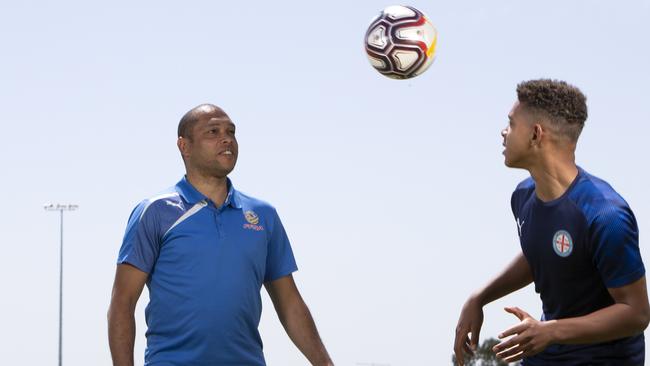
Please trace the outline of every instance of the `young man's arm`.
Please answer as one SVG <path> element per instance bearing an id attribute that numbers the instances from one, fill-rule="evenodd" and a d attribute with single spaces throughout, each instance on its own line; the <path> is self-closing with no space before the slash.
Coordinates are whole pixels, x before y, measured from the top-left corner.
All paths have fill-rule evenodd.
<path id="1" fill-rule="evenodd" d="M 596 343 L 623 338 L 641 333 L 648 325 L 650 318 L 650 308 L 648 301 L 645 276 L 633 283 L 617 288 L 609 288 L 608 290 L 614 300 L 615 304 L 581 317 L 570 318 L 546 321 L 538 321 L 525 312 L 518 308 L 506 308 L 507 311 L 517 316 L 522 322 L 502 333 L 499 337 L 504 338 L 513 335 L 515 336 L 495 346 L 494 350 L 499 357 L 509 362 L 513 362 L 542 351 L 550 344 L 573 344 Z"/>
<path id="2" fill-rule="evenodd" d="M 309 360 L 312 365 L 333 365 L 331 360 L 321 340 L 312 317 L 297 288 L 291 274 L 273 281 L 265 283 L 266 288 L 274 305 L 280 321 L 292 341 L 305 356 Z"/>
<path id="3" fill-rule="evenodd" d="M 528 263 L 523 253 L 519 253 L 511 263 L 497 276 L 493 279 L 483 288 L 475 293 L 466 301 L 461 312 L 456 329 L 454 348 L 456 359 L 459 365 L 464 365 L 464 353 L 473 353 L 473 351 L 478 345 L 479 335 L 483 320 L 483 306 L 493 301 L 524 287 L 533 281 L 532 274 Z M 468 334 L 471 333 L 471 339 Z"/>
<path id="4" fill-rule="evenodd" d="M 148 274 L 128 264 L 120 264 L 117 266 L 111 300 L 108 312 L 108 326 L 109 344 L 114 366 L 134 366 L 134 360 L 135 321 L 134 314 L 136 305 L 148 277 Z"/>

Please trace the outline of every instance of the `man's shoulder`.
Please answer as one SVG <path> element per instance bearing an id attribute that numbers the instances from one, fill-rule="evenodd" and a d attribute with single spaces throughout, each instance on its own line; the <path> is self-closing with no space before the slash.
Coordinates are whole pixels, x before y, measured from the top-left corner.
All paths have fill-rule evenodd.
<path id="1" fill-rule="evenodd" d="M 528 177 L 520 182 L 516 187 L 514 192 L 516 193 L 519 192 L 523 192 L 530 191 L 535 189 L 535 183 L 532 177 Z"/>
<path id="2" fill-rule="evenodd" d="M 174 187 L 171 187 L 145 198 L 141 201 L 136 209 L 138 211 L 141 218 L 147 215 L 170 214 L 175 215 L 183 212 L 187 210 L 186 204 L 179 193 Z"/>
<path id="3" fill-rule="evenodd" d="M 532 177 L 528 177 L 519 183 L 516 187 L 512 194 L 512 203 L 515 204 L 515 203 L 522 204 L 528 199 L 529 199 L 531 195 L 535 190 L 535 183 Z"/>
<path id="4" fill-rule="evenodd" d="M 628 204 L 618 192 L 605 180 L 583 171 L 580 181 L 576 184 L 575 189 L 571 192 L 570 197 L 586 217 L 588 222 L 604 214 L 611 214 L 617 211 L 624 210 L 629 210 Z"/>
<path id="5" fill-rule="evenodd" d="M 250 195 L 237 190 L 236 192 L 240 203 L 243 209 L 256 210 L 261 210 L 265 211 L 269 210 L 271 211 L 275 211 L 275 207 L 268 202 L 264 200 Z"/>

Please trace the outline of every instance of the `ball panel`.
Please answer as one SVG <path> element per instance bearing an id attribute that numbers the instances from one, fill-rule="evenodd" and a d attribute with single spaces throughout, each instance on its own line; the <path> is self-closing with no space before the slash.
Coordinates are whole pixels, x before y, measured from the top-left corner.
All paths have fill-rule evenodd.
<path id="1" fill-rule="evenodd" d="M 384 61 L 378 58 L 376 58 L 370 55 L 368 55 L 368 59 L 369 59 L 372 66 L 377 69 L 386 69 L 387 65 Z"/>
<path id="2" fill-rule="evenodd" d="M 404 6 L 396 5 L 394 6 L 389 6 L 384 9 L 383 14 L 387 17 L 396 20 L 405 18 L 409 18 L 413 17 L 417 15 L 416 11 L 414 9 Z"/>
<path id="3" fill-rule="evenodd" d="M 379 49 L 385 49 L 388 44 L 388 35 L 387 28 L 381 24 L 370 30 L 366 40 L 369 45 L 375 47 Z"/>
<path id="4" fill-rule="evenodd" d="M 419 57 L 418 53 L 410 50 L 400 50 L 398 49 L 391 55 L 395 63 L 395 67 L 400 71 L 404 72 L 410 68 L 418 61 Z"/>
<path id="5" fill-rule="evenodd" d="M 423 73 L 430 67 L 433 62 L 435 58 L 436 57 L 428 57 L 423 64 L 418 67 L 413 73 L 413 77 L 417 76 Z"/>

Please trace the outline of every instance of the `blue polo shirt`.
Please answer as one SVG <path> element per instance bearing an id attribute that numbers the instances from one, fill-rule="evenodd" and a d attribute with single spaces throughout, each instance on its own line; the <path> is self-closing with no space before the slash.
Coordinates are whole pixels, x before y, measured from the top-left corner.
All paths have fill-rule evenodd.
<path id="1" fill-rule="evenodd" d="M 637 224 L 632 211 L 623 198 L 606 182 L 578 168 L 578 175 L 563 196 L 546 203 L 536 196 L 534 179 L 529 178 L 520 183 L 512 196 L 512 209 L 517 222 L 522 250 L 530 266 L 534 278 L 535 290 L 541 297 L 543 308 L 542 320 L 559 319 L 586 315 L 615 303 L 607 289 L 628 285 L 644 276 L 645 270 L 639 250 Z M 644 361 L 644 338 L 642 333 L 637 335 L 604 343 L 576 345 L 551 345 L 542 353 L 524 360 L 523 365 L 642 365 Z"/>
<path id="2" fill-rule="evenodd" d="M 140 203 L 131 214 L 118 258 L 117 264 L 127 263 L 149 274 L 147 283 L 150 299 L 145 311 L 147 347 L 145 353 L 145 365 L 157 366 L 186 365 L 265 365 L 261 340 L 258 329 L 262 307 L 260 293 L 262 284 L 293 273 L 297 268 L 288 238 L 276 211 L 271 205 L 236 191 L 228 180 L 229 191 L 225 203 L 218 208 L 184 178 L 166 192 Z"/>

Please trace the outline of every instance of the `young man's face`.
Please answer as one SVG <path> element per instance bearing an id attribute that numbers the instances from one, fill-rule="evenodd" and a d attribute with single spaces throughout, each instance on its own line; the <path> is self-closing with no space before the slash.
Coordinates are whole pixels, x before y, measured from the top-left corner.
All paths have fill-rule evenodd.
<path id="1" fill-rule="evenodd" d="M 530 156 L 531 144 L 531 139 L 533 132 L 533 125 L 530 120 L 530 116 L 525 110 L 523 106 L 517 101 L 513 106 L 508 116 L 509 122 L 508 126 L 501 131 L 504 149 L 503 153 L 505 157 L 505 165 L 509 167 L 520 168 L 526 168 Z"/>
<path id="2" fill-rule="evenodd" d="M 235 135 L 235 125 L 223 111 L 218 110 L 214 110 L 202 114 L 197 122 L 193 127 L 191 133 L 191 138 L 187 139 L 185 153 L 186 162 L 193 168 L 198 170 L 208 175 L 222 178 L 227 176 L 234 168 L 238 157 L 238 144 Z"/>

